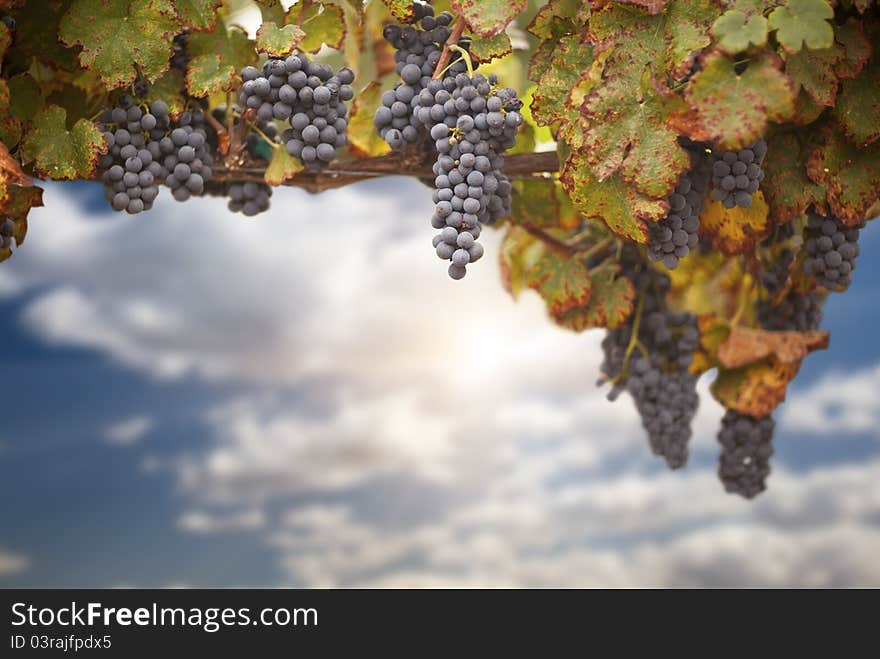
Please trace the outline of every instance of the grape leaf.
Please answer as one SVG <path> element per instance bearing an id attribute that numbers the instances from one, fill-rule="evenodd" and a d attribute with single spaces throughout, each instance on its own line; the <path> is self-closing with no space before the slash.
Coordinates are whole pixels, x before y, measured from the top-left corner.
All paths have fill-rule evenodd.
<path id="1" fill-rule="evenodd" d="M 18 143 L 21 138 L 21 122 L 17 119 L 9 114 L 10 106 L 10 96 L 7 81 L 0 77 L 0 142 L 13 148 Z"/>
<path id="2" fill-rule="evenodd" d="M 673 108 L 681 103 L 679 96 L 653 88 L 648 81 L 641 80 L 630 73 L 621 72 L 607 77 L 595 87 L 584 103 L 583 112 L 590 123 L 583 140 L 588 153 L 588 160 L 598 180 L 602 181 L 619 170 L 623 180 L 636 186 L 640 192 L 655 198 L 665 197 L 674 187 L 681 173 L 690 167 L 690 160 L 686 151 L 678 143 L 678 132 L 666 124 Z M 630 72 L 639 73 L 638 64 L 634 62 Z"/>
<path id="3" fill-rule="evenodd" d="M 769 53 L 757 54 L 747 66 L 743 73 L 736 73 L 734 60 L 717 51 L 705 57 L 703 70 L 696 75 L 686 90 L 686 100 L 695 113 L 697 123 L 690 127 L 690 136 L 699 140 L 713 140 L 724 149 L 738 149 L 752 143 L 763 134 L 769 121 L 782 122 L 794 113 L 794 92 L 792 82 L 779 70 L 780 63 L 777 57 Z"/>
<path id="4" fill-rule="evenodd" d="M 771 356 L 749 365 L 733 369 L 719 368 L 718 375 L 711 387 L 712 395 L 726 408 L 758 418 L 769 415 L 785 398 L 787 386 L 799 372 L 800 363 L 783 363 Z"/>
<path id="5" fill-rule="evenodd" d="M 168 105 L 170 116 L 177 117 L 185 108 L 186 104 L 186 100 L 183 93 L 184 83 L 184 74 L 178 69 L 170 69 L 152 84 L 147 100 L 151 103 L 156 100 L 162 100 Z M 191 59 L 196 59 L 203 56 L 197 56 Z"/>
<path id="6" fill-rule="evenodd" d="M 450 0 L 450 6 L 456 13 L 460 14 L 472 32 L 482 37 L 490 37 L 503 31 L 510 22 L 521 12 L 525 9 L 526 0 Z"/>
<path id="7" fill-rule="evenodd" d="M 615 174 L 600 183 L 595 177 L 581 152 L 574 152 L 566 159 L 560 178 L 564 187 L 569 194 L 576 210 L 587 218 L 601 218 L 615 234 L 643 243 L 647 240 L 647 231 L 643 219 L 658 220 L 669 211 L 665 202 L 646 197 L 620 179 L 619 174 Z"/>
<path id="8" fill-rule="evenodd" d="M 833 111 L 835 117 L 848 137 L 857 145 L 864 146 L 876 141 L 880 135 L 880 55 L 876 55 L 870 62 L 855 78 L 843 80 L 840 93 Z"/>
<path id="9" fill-rule="evenodd" d="M 772 135 L 768 140 L 768 151 L 774 154 L 772 158 L 766 159 L 763 164 L 765 176 L 760 186 L 770 209 L 770 215 L 775 224 L 783 224 L 802 215 L 811 204 L 824 204 L 825 188 L 808 179 L 805 154 L 795 134 L 786 132 Z"/>
<path id="10" fill-rule="evenodd" d="M 237 25 L 232 25 L 227 28 L 223 21 L 218 20 L 215 28 L 211 31 L 191 33 L 187 48 L 191 57 L 208 54 L 215 54 L 220 56 L 223 65 L 232 66 L 235 71 L 240 71 L 246 66 L 252 64 L 255 58 L 253 44 L 248 38 L 247 33 Z"/>
<path id="11" fill-rule="evenodd" d="M 521 227 L 511 225 L 502 242 L 499 252 L 499 261 L 502 284 L 507 291 L 515 298 L 527 287 L 528 278 L 527 274 L 535 263 L 540 259 L 544 251 L 544 245 Z"/>
<path id="12" fill-rule="evenodd" d="M 835 40 L 845 48 L 845 58 L 836 68 L 837 74 L 842 78 L 851 78 L 856 76 L 867 62 L 871 55 L 872 50 L 871 43 L 868 39 L 860 22 L 851 18 L 846 23 L 835 27 Z"/>
<path id="13" fill-rule="evenodd" d="M 188 64 L 186 76 L 186 84 L 189 94 L 196 97 L 205 97 L 223 91 L 230 91 L 236 86 L 240 78 L 233 67 L 222 63 L 219 54 L 204 54 L 192 58 Z"/>
<path id="14" fill-rule="evenodd" d="M 527 27 L 528 32 L 543 40 L 556 40 L 566 35 L 582 32 L 582 22 L 578 14 L 582 6 L 581 0 L 551 0 L 541 8 Z"/>
<path id="15" fill-rule="evenodd" d="M 336 5 L 316 3 L 311 3 L 303 10 L 302 3 L 297 3 L 290 8 L 284 21 L 289 24 L 293 23 L 297 25 L 304 31 L 306 35 L 299 44 L 299 49 L 305 52 L 314 53 L 321 49 L 323 44 L 335 49 L 340 48 L 345 37 L 346 29 L 342 8 Z"/>
<path id="16" fill-rule="evenodd" d="M 829 21 L 834 15 L 834 11 L 826 0 L 788 0 L 786 5 L 774 9 L 769 16 L 769 24 L 772 30 L 776 30 L 776 38 L 786 51 L 794 53 L 800 50 L 804 44 L 811 49 L 822 49 L 831 47 L 834 39 L 833 29 Z"/>
<path id="17" fill-rule="evenodd" d="M 844 61 L 845 51 L 842 46 L 836 44 L 831 48 L 816 50 L 803 49 L 797 53 L 788 55 L 785 62 L 785 71 L 796 87 L 801 88 L 818 104 L 830 107 L 834 105 L 838 88 L 838 80 L 837 67 Z"/>
<path id="18" fill-rule="evenodd" d="M 721 49 L 728 54 L 735 54 L 746 50 L 752 45 L 758 47 L 762 46 L 766 43 L 768 30 L 767 19 L 759 14 L 749 16 L 737 9 L 730 9 L 720 16 L 714 23 L 712 27 L 712 33 L 716 38 Z"/>
<path id="19" fill-rule="evenodd" d="M 632 313 L 635 299 L 635 290 L 628 278 L 610 276 L 607 268 L 591 275 L 591 291 L 588 302 L 584 305 L 574 307 L 562 313 L 552 316 L 556 323 L 571 330 L 580 332 L 590 328 L 600 327 L 614 329 L 624 324 Z"/>
<path id="20" fill-rule="evenodd" d="M 185 26 L 197 30 L 208 30 L 213 29 L 216 24 L 218 12 L 222 4 L 222 0 L 176 0 L 175 2 L 181 23 Z"/>
<path id="21" fill-rule="evenodd" d="M 35 162 L 35 169 L 39 174 L 55 179 L 66 179 L 89 178 L 94 170 L 99 154 L 106 150 L 105 138 L 95 124 L 85 119 L 78 120 L 71 131 L 66 129 L 66 110 L 58 106 L 52 105 L 43 110 L 33 120 L 31 130 L 27 133 L 22 146 L 25 157 Z"/>
<path id="22" fill-rule="evenodd" d="M 0 61 L 2 61 L 8 48 L 12 42 L 12 36 L 8 28 L 4 23 L 0 23 Z"/>
<path id="23" fill-rule="evenodd" d="M 172 51 L 171 41 L 179 26 L 174 4 L 168 0 L 76 0 L 61 21 L 58 35 L 61 41 L 68 46 L 81 45 L 83 49 L 79 57 L 82 67 L 95 70 L 110 89 L 132 83 L 136 77 L 135 63 L 139 66 L 144 76 L 152 81 L 159 77 L 167 68 Z"/>
<path id="24" fill-rule="evenodd" d="M 276 24 L 280 24 L 284 23 L 285 15 L 285 10 L 280 0 L 256 0 L 257 5 L 259 6 L 261 16 L 263 22 L 275 22 Z"/>
<path id="25" fill-rule="evenodd" d="M 735 207 L 728 209 L 718 202 L 711 199 L 707 200 L 700 217 L 700 231 L 711 238 L 714 247 L 724 254 L 731 255 L 743 253 L 749 250 L 758 242 L 769 235 L 772 226 L 769 220 L 769 209 L 760 190 L 754 193 L 751 206 L 747 208 Z"/>
<path id="26" fill-rule="evenodd" d="M 11 156 L 5 144 L 0 141 L 0 183 L 4 184 L 11 184 L 24 187 L 33 185 L 32 179 L 23 172 L 18 161 Z"/>
<path id="27" fill-rule="evenodd" d="M 808 160 L 807 171 L 811 181 L 825 185 L 827 192 L 827 201 L 833 213 L 842 221 L 851 226 L 857 225 L 867 218 L 869 208 L 880 200 L 880 142 L 876 142 L 860 150 L 850 143 L 841 132 L 830 125 L 825 125 L 822 134 L 822 143 L 814 149 Z"/>
<path id="28" fill-rule="evenodd" d="M 280 185 L 293 177 L 304 169 L 301 161 L 289 155 L 283 145 L 273 147 L 271 159 L 265 171 L 264 178 L 267 184 L 273 186 Z"/>
<path id="29" fill-rule="evenodd" d="M 10 78 L 8 82 L 10 97 L 10 113 L 19 120 L 26 121 L 32 118 L 43 106 L 43 97 L 39 85 L 29 73 L 23 73 Z"/>
<path id="30" fill-rule="evenodd" d="M 410 22 L 415 18 L 414 9 L 414 3 L 410 0 L 383 0 L 384 3 L 388 8 L 392 16 L 400 22 Z"/>
<path id="31" fill-rule="evenodd" d="M 258 30 L 256 36 L 256 46 L 258 51 L 274 57 L 280 57 L 288 55 L 296 49 L 299 44 L 306 36 L 305 32 L 296 24 L 291 24 L 280 27 L 273 22 L 264 22 Z"/>
<path id="32" fill-rule="evenodd" d="M 355 97 L 350 115 L 348 130 L 348 137 L 349 151 L 355 156 L 361 158 L 378 156 L 390 152 L 390 148 L 383 138 L 378 135 L 373 122 L 373 118 L 375 111 L 381 102 L 382 87 L 378 81 L 372 81 Z"/>
<path id="33" fill-rule="evenodd" d="M 736 368 L 750 364 L 772 355 L 782 363 L 798 363 L 811 352 L 820 349 L 827 349 L 829 342 L 829 335 L 828 331 L 787 332 L 762 330 L 737 326 L 732 328 L 725 342 L 719 346 L 717 353 L 719 363 L 726 368 Z"/>
<path id="34" fill-rule="evenodd" d="M 16 13 L 15 48 L 6 53 L 8 58 L 21 58 L 22 68 L 27 68 L 32 58 L 36 58 L 40 61 L 50 66 L 67 70 L 78 68 L 78 58 L 79 48 L 67 48 L 58 38 L 59 25 L 63 17 L 70 7 L 72 0 L 44 0 L 38 4 L 31 1 L 29 6 Z"/>
<path id="35" fill-rule="evenodd" d="M 589 44 L 581 43 L 579 36 L 573 35 L 560 40 L 553 51 L 549 65 L 540 77 L 534 81 L 538 83 L 531 109 L 532 115 L 539 126 L 546 126 L 559 119 L 565 101 L 580 78 L 583 71 L 589 68 L 592 62 L 592 49 Z M 540 57 L 541 53 L 536 53 L 534 57 Z"/>
<path id="36" fill-rule="evenodd" d="M 483 63 L 509 55 L 512 51 L 512 45 L 509 36 L 503 32 L 491 37 L 483 38 L 479 38 L 473 41 L 469 51 L 472 57 L 476 58 L 477 61 Z"/>
<path id="37" fill-rule="evenodd" d="M 682 259 L 675 270 L 663 270 L 671 279 L 671 289 L 667 297 L 671 307 L 678 310 L 686 310 L 699 315 L 715 316 L 726 320 L 733 316 L 737 309 L 738 297 L 745 275 L 742 259 L 730 259 L 716 250 L 693 250 L 686 258 Z M 744 317 L 744 321 L 750 320 Z"/>
<path id="38" fill-rule="evenodd" d="M 576 306 L 583 306 L 589 300 L 592 283 L 587 269 L 579 259 L 571 258 L 571 254 L 558 252 L 546 246 L 543 253 L 526 274 L 526 285 L 536 291 L 544 300 L 551 316 L 558 316 Z"/>
<path id="39" fill-rule="evenodd" d="M 513 186 L 511 221 L 516 224 L 540 228 L 558 228 L 573 229 L 577 227 L 580 220 L 573 208 L 569 199 L 561 189 L 559 182 L 553 179 L 530 178 L 516 181 Z"/>
<path id="40" fill-rule="evenodd" d="M 13 237 L 18 248 L 24 243 L 28 226 L 27 216 L 31 208 L 43 206 L 42 195 L 43 190 L 35 186 L 29 186 L 7 185 L 0 182 L 0 213 L 14 222 L 15 226 Z M 12 249 L 8 247 L 0 250 L 0 262 L 4 261 L 12 255 Z"/>

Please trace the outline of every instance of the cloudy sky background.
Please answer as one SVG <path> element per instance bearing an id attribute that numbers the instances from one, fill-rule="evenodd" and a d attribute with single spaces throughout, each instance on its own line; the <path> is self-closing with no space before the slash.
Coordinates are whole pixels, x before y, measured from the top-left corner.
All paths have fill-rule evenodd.
<path id="1" fill-rule="evenodd" d="M 704 389 L 688 468 L 671 474 L 651 455 L 628 397 L 609 404 L 596 386 L 602 332 L 570 333 L 548 323 L 541 301 L 529 292 L 516 303 L 502 290 L 496 261 L 499 233 L 486 232 L 487 257 L 461 282 L 450 281 L 431 250 L 430 192 L 410 179 L 383 179 L 316 196 L 292 189 L 276 191 L 271 212 L 253 219 L 231 214 L 219 198 L 177 203 L 163 194 L 152 212 L 133 217 L 108 213 L 97 184 L 47 185 L 45 208 L 33 211 L 27 244 L 0 268 L 1 387 L 5 422 L 0 427 L 0 586 L 628 586 L 880 586 L 880 345 L 870 339 L 879 322 L 880 232 L 867 228 L 853 288 L 827 304 L 825 327 L 832 330 L 831 350 L 809 357 L 778 419 L 771 489 L 751 504 L 725 493 L 715 477 L 716 428 L 722 411 Z"/>

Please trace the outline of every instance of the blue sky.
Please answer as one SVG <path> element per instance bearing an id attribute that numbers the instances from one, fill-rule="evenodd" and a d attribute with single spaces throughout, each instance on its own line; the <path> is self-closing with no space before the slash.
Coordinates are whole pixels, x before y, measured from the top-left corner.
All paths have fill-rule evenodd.
<path id="1" fill-rule="evenodd" d="M 0 586 L 657 585 L 880 585 L 880 434 L 880 345 L 868 340 L 878 318 L 880 232 L 866 228 L 853 287 L 828 301 L 824 326 L 832 331 L 831 350 L 809 356 L 778 418 L 776 453 L 770 490 L 752 504 L 724 494 L 714 475 L 719 407 L 704 392 L 688 469 L 671 474 L 651 456 L 628 398 L 610 404 L 596 387 L 601 332 L 574 334 L 552 326 L 533 293 L 513 302 L 499 285 L 496 233 L 486 232 L 487 257 L 461 282 L 451 282 L 431 252 L 430 193 L 411 179 L 386 179 L 315 196 L 296 190 L 278 190 L 269 213 L 252 220 L 228 213 L 218 198 L 175 203 L 164 194 L 152 212 L 131 218 L 107 212 L 98 186 L 84 183 L 47 186 L 46 207 L 33 212 L 28 241 L 0 270 L 4 422 L 0 430 L 0 495 L 6 503 L 0 537 Z"/>

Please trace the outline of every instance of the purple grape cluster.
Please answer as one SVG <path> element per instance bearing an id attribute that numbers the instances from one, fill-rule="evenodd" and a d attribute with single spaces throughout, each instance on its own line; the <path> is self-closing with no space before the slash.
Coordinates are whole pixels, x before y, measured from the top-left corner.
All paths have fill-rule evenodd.
<path id="1" fill-rule="evenodd" d="M 795 257 L 794 252 L 790 249 L 784 249 L 779 255 L 775 262 L 770 269 L 765 269 L 761 276 L 761 283 L 768 292 L 770 297 L 774 297 L 785 285 L 790 277 L 791 267 Z"/>
<path id="2" fill-rule="evenodd" d="M 172 55 L 169 62 L 170 67 L 186 73 L 189 58 L 187 48 L 190 35 L 189 29 L 185 29 L 173 37 L 172 46 Z"/>
<path id="3" fill-rule="evenodd" d="M 753 193 L 758 190 L 764 175 L 761 165 L 767 152 L 767 143 L 762 139 L 747 147 L 736 151 L 721 151 L 713 154 L 711 195 L 714 200 L 719 201 L 727 208 L 751 206 Z"/>
<path id="4" fill-rule="evenodd" d="M 669 215 L 649 226 L 649 236 L 647 251 L 649 258 L 655 261 L 661 261 L 668 269 L 675 269 L 681 259 L 688 255 L 699 243 L 700 214 L 707 194 L 710 175 L 705 154 L 698 149 L 688 149 L 692 167 L 681 175 L 675 188 L 668 198 L 670 208 Z"/>
<path id="5" fill-rule="evenodd" d="M 457 75 L 431 80 L 418 96 L 418 104 L 414 115 L 419 122 L 430 127 L 430 134 L 438 154 L 433 169 L 435 176 L 433 227 L 440 230 L 433 242 L 437 254 L 441 259 L 451 261 L 448 271 L 450 277 L 457 280 L 465 277 L 467 265 L 483 256 L 483 247 L 475 242 L 479 237 L 482 224 L 491 224 L 510 213 L 511 183 L 503 173 L 503 153 L 515 144 L 517 131 L 523 120 L 519 111 L 523 105 L 512 88 L 498 89 L 496 77 L 461 73 Z"/>
<path id="6" fill-rule="evenodd" d="M 858 242 L 860 233 L 860 227 L 848 227 L 833 216 L 822 216 L 809 212 L 804 237 L 804 248 L 806 255 L 804 263 L 804 272 L 813 277 L 818 285 L 832 290 L 845 290 L 850 285 L 859 250 Z"/>
<path id="7" fill-rule="evenodd" d="M 717 438 L 721 446 L 718 470 L 719 477 L 726 491 L 750 499 L 766 490 L 766 479 L 771 471 L 769 461 L 774 452 L 772 442 L 775 425 L 773 419 L 769 416 L 758 419 L 728 409 L 722 420 L 722 425 Z"/>
<path id="8" fill-rule="evenodd" d="M 228 207 L 231 212 L 240 212 L 246 216 L 251 217 L 268 210 L 270 206 L 270 198 L 272 194 L 272 188 L 266 184 L 251 182 L 244 183 L 233 183 L 228 186 L 227 194 L 229 198 Z"/>
<path id="9" fill-rule="evenodd" d="M 260 70 L 252 66 L 246 67 L 241 73 L 242 79 L 241 102 L 244 107 L 256 109 L 258 121 L 267 122 L 277 120 L 289 121 L 291 128 L 281 133 L 288 154 L 298 158 L 308 168 L 320 168 L 336 159 L 337 149 L 347 144 L 347 108 L 345 103 L 353 98 L 354 92 L 351 86 L 355 76 L 349 68 L 343 68 L 334 74 L 329 65 L 312 62 L 303 54 L 293 54 L 286 58 L 270 58 Z"/>
<path id="10" fill-rule="evenodd" d="M 134 214 L 150 209 L 158 193 L 158 184 L 167 173 L 161 162 L 160 140 L 164 139 L 171 123 L 167 105 L 161 101 L 156 101 L 145 111 L 130 94 L 124 94 L 118 100 L 116 107 L 103 113 L 101 117 L 102 130 L 108 145 L 108 152 L 99 159 L 105 196 L 113 209 Z"/>
<path id="11" fill-rule="evenodd" d="M 411 26 L 387 25 L 383 32 L 384 39 L 395 48 L 396 71 L 403 81 L 382 95 L 382 104 L 374 114 L 374 124 L 378 133 L 394 150 L 418 141 L 420 127 L 427 124 L 418 120 L 414 113 L 420 93 L 429 85 L 441 55 L 443 47 L 452 32 L 449 26 L 453 18 L 451 13 L 443 12 L 435 17 L 432 6 L 415 3 L 414 8 L 421 29 Z M 447 72 L 451 76 L 467 71 L 465 61 L 456 61 Z M 458 45 L 467 48 L 467 40 Z"/>
<path id="12" fill-rule="evenodd" d="M 821 323 L 823 317 L 822 306 L 822 295 L 816 291 L 803 294 L 791 289 L 786 295 L 775 307 L 769 300 L 761 303 L 758 308 L 758 319 L 764 329 L 775 331 L 809 331 L 817 329 Z"/>
<path id="13" fill-rule="evenodd" d="M 692 433 L 691 423 L 699 404 L 699 397 L 696 391 L 696 379 L 688 370 L 700 341 L 696 318 L 693 314 L 672 312 L 665 303 L 670 284 L 669 278 L 643 262 L 636 249 L 626 246 L 621 258 L 622 275 L 631 280 L 642 299 L 637 338 L 640 347 L 627 356 L 627 350 L 636 329 L 634 316 L 622 327 L 608 331 L 602 343 L 604 358 L 601 370 L 613 383 L 607 398 L 614 401 L 622 391 L 628 391 L 633 399 L 647 433 L 652 452 L 664 458 L 671 469 L 681 468 L 688 459 L 688 443 Z"/>
<path id="14" fill-rule="evenodd" d="M 186 201 L 193 195 L 198 196 L 204 193 L 206 181 L 211 177 L 213 161 L 206 128 L 203 110 L 197 109 L 191 112 L 187 111 L 181 113 L 169 134 L 159 142 L 159 151 L 162 156 L 163 178 L 165 185 L 171 189 L 173 197 L 178 201 Z"/>

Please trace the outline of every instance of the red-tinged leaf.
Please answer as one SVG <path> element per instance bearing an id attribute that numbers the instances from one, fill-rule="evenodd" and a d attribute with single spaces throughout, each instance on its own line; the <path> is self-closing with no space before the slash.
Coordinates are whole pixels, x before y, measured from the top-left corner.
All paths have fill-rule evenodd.
<path id="1" fill-rule="evenodd" d="M 167 69 L 172 50 L 171 42 L 179 27 L 175 5 L 169 0 L 74 0 L 70 9 L 61 21 L 58 36 L 63 43 L 69 46 L 81 45 L 80 61 L 83 67 L 94 70 L 110 89 L 134 82 L 137 74 L 135 63 L 139 66 L 143 75 L 151 81 L 156 79 Z"/>
<path id="2" fill-rule="evenodd" d="M 381 102 L 382 89 L 380 84 L 376 81 L 372 81 L 355 97 L 350 115 L 348 129 L 348 141 L 349 151 L 355 156 L 361 158 L 374 157 L 388 153 L 390 149 L 386 141 L 377 134 L 373 121 L 374 114 Z"/>
<path id="3" fill-rule="evenodd" d="M 801 363 L 782 363 L 773 356 L 749 365 L 734 369 L 719 368 L 718 375 L 711 388 L 713 396 L 726 408 L 758 418 L 768 416 L 785 398 L 787 387 L 797 374 Z"/>
<path id="4" fill-rule="evenodd" d="M 774 224 L 783 224 L 804 214 L 811 204 L 824 204 L 826 193 L 824 186 L 813 182 L 807 175 L 806 151 L 801 145 L 796 135 L 789 132 L 782 132 L 772 135 L 768 140 L 768 150 L 774 156 L 765 160 L 763 166 L 765 177 L 760 185 L 770 209 L 770 216 Z"/>
<path id="5" fill-rule="evenodd" d="M 603 328 L 614 329 L 623 325 L 631 315 L 634 307 L 635 291 L 631 282 L 626 278 L 609 276 L 608 270 L 604 269 L 591 276 L 591 291 L 587 305 L 574 307 L 563 313 L 551 316 L 557 324 L 577 332 L 592 328 Z"/>
<path id="6" fill-rule="evenodd" d="M 31 208 L 43 205 L 41 188 L 34 186 L 23 187 L 16 185 L 8 185 L 0 181 L 0 214 L 12 221 L 15 226 L 12 236 L 15 242 L 16 247 L 20 247 L 24 243 L 27 231 L 28 214 Z M 12 246 L 0 250 L 0 262 L 4 261 L 12 255 Z"/>
<path id="7" fill-rule="evenodd" d="M 549 65 L 540 77 L 534 81 L 538 83 L 531 109 L 533 117 L 539 126 L 548 125 L 559 119 L 566 101 L 573 87 L 578 83 L 583 71 L 588 70 L 592 62 L 592 49 L 590 45 L 581 43 L 579 36 L 573 35 L 560 40 L 553 51 Z M 543 53 L 536 53 L 535 57 L 543 56 Z"/>
<path id="8" fill-rule="evenodd" d="M 388 8 L 392 16 L 400 22 L 410 22 L 415 18 L 414 9 L 414 3 L 410 0 L 383 0 L 384 3 Z"/>
<path id="9" fill-rule="evenodd" d="M 584 306 L 589 299 L 592 285 L 588 270 L 580 260 L 573 258 L 567 253 L 562 254 L 546 247 L 541 257 L 527 273 L 527 285 L 538 292 L 547 304 L 548 312 L 553 316 L 557 316 L 577 306 Z"/>
<path id="10" fill-rule="evenodd" d="M 798 363 L 811 352 L 829 347 L 829 331 L 788 332 L 770 331 L 737 326 L 732 329 L 724 343 L 720 345 L 717 352 L 719 363 L 729 369 L 741 367 L 764 359 L 772 355 L 781 363 Z"/>
<path id="11" fill-rule="evenodd" d="M 792 83 L 780 70 L 781 61 L 772 54 L 764 53 L 755 57 L 748 63 L 744 72 L 737 74 L 735 61 L 719 52 L 714 52 L 705 57 L 703 70 L 696 75 L 686 90 L 686 99 L 700 124 L 692 127 L 691 136 L 697 139 L 711 139 L 724 149 L 738 149 L 750 144 L 762 136 L 770 121 L 781 122 L 791 117 L 794 112 L 795 95 Z"/>
<path id="12" fill-rule="evenodd" d="M 655 198 L 665 197 L 675 186 L 680 174 L 690 167 L 690 158 L 678 142 L 679 133 L 666 125 L 672 110 L 680 103 L 680 97 L 671 93 L 665 94 L 628 73 L 620 72 L 606 78 L 594 88 L 584 103 L 583 112 L 590 126 L 585 134 L 584 145 L 588 152 L 588 160 L 598 180 L 603 181 L 619 170 L 623 180 L 634 185 L 640 192 Z"/>
<path id="13" fill-rule="evenodd" d="M 866 146 L 880 138 L 880 54 L 876 54 L 855 78 L 843 80 L 840 93 L 833 111 L 835 118 L 841 126 L 849 139 L 859 146 Z"/>
<path id="14" fill-rule="evenodd" d="M 845 59 L 845 50 L 843 46 L 836 44 L 831 48 L 819 50 L 812 50 L 804 49 L 794 54 L 787 56 L 785 63 L 785 71 L 797 89 L 802 89 L 818 104 L 829 107 L 834 105 L 839 84 L 837 68 Z"/>
<path id="15" fill-rule="evenodd" d="M 581 152 L 574 152 L 566 159 L 560 178 L 561 182 L 571 198 L 576 210 L 586 217 L 602 219 L 615 234 L 640 242 L 645 242 L 647 238 L 647 230 L 643 220 L 655 221 L 663 217 L 669 210 L 665 201 L 652 199 L 638 192 L 634 186 L 628 185 L 616 174 L 601 182 L 596 179 Z"/>
<path id="16" fill-rule="evenodd" d="M 824 184 L 827 191 L 827 201 L 832 213 L 849 226 L 856 226 L 868 217 L 868 210 L 880 200 L 880 142 L 876 142 L 866 147 L 860 149 L 851 144 L 841 132 L 831 125 L 826 125 L 823 129 L 821 142 L 813 151 L 808 160 L 807 170 L 809 178 L 816 183 Z"/>
<path id="17" fill-rule="evenodd" d="M 12 42 L 12 36 L 8 27 L 4 23 L 0 25 L 0 61 L 2 61 L 5 56 L 6 51 Z"/>
<path id="18" fill-rule="evenodd" d="M 509 55 L 512 51 L 512 45 L 510 39 L 506 33 L 502 32 L 492 37 L 478 39 L 473 42 L 470 48 L 470 53 L 478 62 L 485 63 Z"/>
<path id="19" fill-rule="evenodd" d="M 23 172 L 19 164 L 9 153 L 4 143 L 0 142 L 0 183 L 25 187 L 33 185 L 32 179 Z"/>
<path id="20" fill-rule="evenodd" d="M 191 58 L 187 67 L 186 84 L 189 95 L 197 97 L 205 97 L 220 92 L 233 90 L 241 80 L 232 66 L 223 64 L 219 55 L 215 54 L 205 54 Z"/>
<path id="21" fill-rule="evenodd" d="M 751 206 L 747 208 L 734 207 L 727 209 L 719 202 L 707 198 L 707 200 L 700 217 L 700 232 L 711 239 L 714 247 L 724 254 L 729 255 L 741 254 L 750 250 L 760 241 L 770 234 L 772 227 L 769 217 L 769 210 L 760 190 L 754 194 Z"/>
<path id="22" fill-rule="evenodd" d="M 835 28 L 835 40 L 845 48 L 845 59 L 837 66 L 837 74 L 842 78 L 853 78 L 860 72 L 871 56 L 872 50 L 871 43 L 865 33 L 861 22 L 851 17 L 847 22 Z"/>
<path id="23" fill-rule="evenodd" d="M 55 179 L 66 179 L 89 178 L 94 170 L 99 154 L 106 150 L 106 139 L 95 124 L 85 119 L 78 120 L 69 132 L 66 126 L 66 110 L 52 104 L 35 117 L 22 145 L 24 155 L 30 161 L 34 161 L 34 168 L 40 175 Z"/>
<path id="24" fill-rule="evenodd" d="M 516 16 L 525 9 L 526 0 L 450 0 L 450 6 L 454 12 L 461 15 L 472 32 L 482 37 L 490 37 L 503 31 Z"/>

